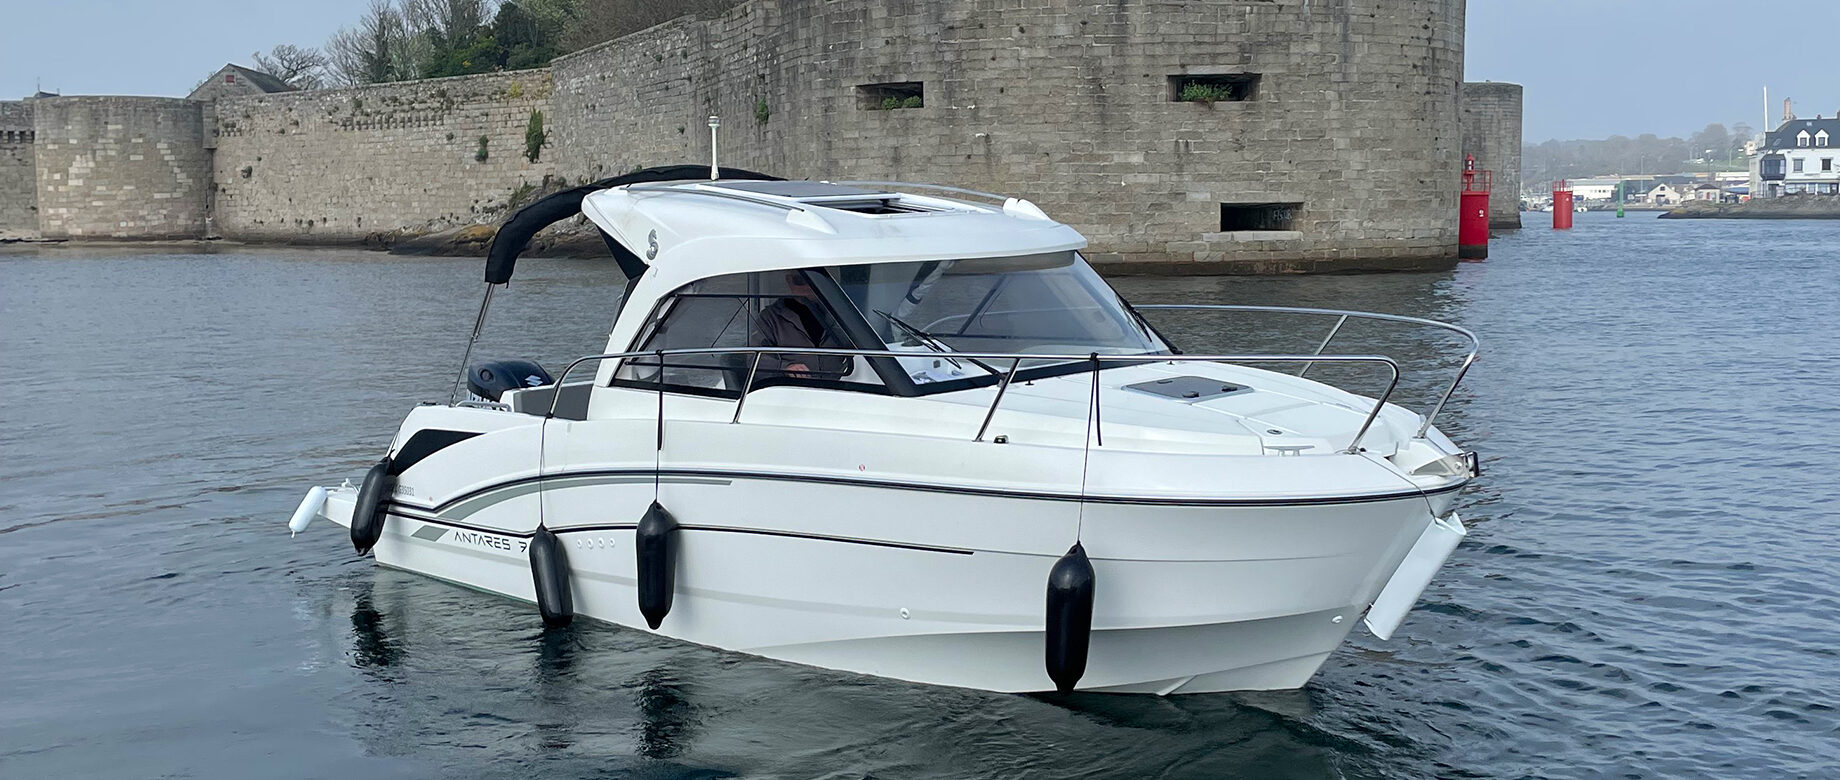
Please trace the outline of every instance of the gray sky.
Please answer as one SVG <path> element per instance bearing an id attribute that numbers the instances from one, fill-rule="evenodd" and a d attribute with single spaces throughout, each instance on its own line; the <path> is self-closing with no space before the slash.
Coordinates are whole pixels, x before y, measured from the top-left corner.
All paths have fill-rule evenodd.
<path id="1" fill-rule="evenodd" d="M 1840 70 L 1835 56 L 1840 47 L 1840 3 L 1835 0 L 1469 0 L 1465 80 L 1512 81 L 1525 86 L 1523 127 L 1525 142 L 1647 134 L 1684 137 L 1714 121 L 1730 126 L 1741 120 L 1760 130 L 1764 120 L 1763 87 L 1770 87 L 1770 130 L 1780 119 L 1782 98 L 1793 98 L 1799 116 L 1832 116 L 1840 111 Z"/>
<path id="2" fill-rule="evenodd" d="M 1781 98 L 1794 98 L 1800 116 L 1840 113 L 1840 73 L 1834 57 L 1840 46 L 1840 3 L 1835 0 L 1469 0 L 1466 78 L 1517 82 L 1526 86 L 1525 140 L 1536 143 L 1551 138 L 1590 138 L 1647 133 L 1686 136 L 1710 122 L 1762 124 L 1764 114 L 1761 89 L 1770 86 L 1772 124 L 1779 115 Z M 182 95 L 225 62 L 249 63 L 249 53 L 280 43 L 319 45 L 337 28 L 358 18 L 368 0 L 0 0 L 0 99 L 29 95 L 40 77 L 46 89 L 71 94 Z"/>

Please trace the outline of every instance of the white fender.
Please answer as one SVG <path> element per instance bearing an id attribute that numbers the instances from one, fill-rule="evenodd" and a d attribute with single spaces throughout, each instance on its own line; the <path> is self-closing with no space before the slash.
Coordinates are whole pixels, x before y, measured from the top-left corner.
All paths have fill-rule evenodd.
<path id="1" fill-rule="evenodd" d="M 326 501 L 328 494 L 327 490 L 322 486 L 314 486 L 306 494 L 288 522 L 291 537 L 306 529 L 314 517 L 320 513 Z"/>
<path id="2" fill-rule="evenodd" d="M 1447 559 L 1468 532 L 1455 512 L 1435 519 L 1421 535 L 1404 560 L 1386 584 L 1366 614 L 1364 621 L 1372 633 L 1383 641 L 1389 639 Z"/>

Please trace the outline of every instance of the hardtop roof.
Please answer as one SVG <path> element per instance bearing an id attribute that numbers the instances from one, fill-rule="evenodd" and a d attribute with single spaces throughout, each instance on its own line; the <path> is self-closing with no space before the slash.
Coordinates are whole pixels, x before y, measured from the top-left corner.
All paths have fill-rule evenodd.
<path id="1" fill-rule="evenodd" d="M 1086 241 L 1076 230 L 1054 221 L 1029 202 L 1013 198 L 990 204 L 909 192 L 929 185 L 892 186 L 884 190 L 820 181 L 716 181 L 645 182 L 590 192 L 581 202 L 581 212 L 620 244 L 646 260 L 646 279 L 669 284 L 668 290 L 692 281 L 724 274 L 824 266 L 924 260 L 1017 256 L 1084 248 Z M 874 200 L 891 207 L 861 211 L 848 203 Z"/>

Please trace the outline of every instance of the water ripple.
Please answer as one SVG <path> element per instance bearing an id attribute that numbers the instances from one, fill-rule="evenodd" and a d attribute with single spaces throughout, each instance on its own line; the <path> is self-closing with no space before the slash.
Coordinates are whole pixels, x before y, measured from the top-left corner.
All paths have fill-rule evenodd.
<path id="1" fill-rule="evenodd" d="M 0 256 L 0 353 L 50 391 L 0 394 L 0 611 L 9 621 L 0 643 L 0 761 L 6 776 L 807 778 L 1028 777 L 1282 778 L 1827 777 L 1840 774 L 1839 510 L 1833 505 L 1840 406 L 1827 402 L 1840 360 L 1821 338 L 1840 287 L 1840 224 L 1684 224 L 1586 214 L 1569 234 L 1534 228 L 1500 238 L 1489 261 L 1446 274 L 1288 278 L 1121 279 L 1130 300 L 1334 306 L 1449 319 L 1483 334 L 1485 354 L 1439 424 L 1483 455 L 1487 476 L 1461 498 L 1473 532 L 1391 643 L 1357 632 L 1305 691 L 1182 697 L 1023 697 L 913 686 L 735 656 L 599 625 L 545 633 L 526 606 L 373 566 L 324 533 L 290 542 L 281 526 L 304 485 L 362 473 L 411 404 L 444 395 L 477 294 L 477 263 L 319 250 L 150 255 L 140 250 L 45 250 Z M 533 260 L 497 306 L 481 352 L 557 363 L 595 351 L 619 287 L 606 263 Z M 1165 328 L 1191 349 L 1312 349 L 1319 332 L 1172 315 Z M 1348 327 L 1345 347 L 1393 351 L 1421 366 L 1454 367 L 1447 343 L 1401 331 Z M 1438 373 L 1416 372 L 1401 382 L 1401 400 L 1420 406 L 1440 392 Z"/>

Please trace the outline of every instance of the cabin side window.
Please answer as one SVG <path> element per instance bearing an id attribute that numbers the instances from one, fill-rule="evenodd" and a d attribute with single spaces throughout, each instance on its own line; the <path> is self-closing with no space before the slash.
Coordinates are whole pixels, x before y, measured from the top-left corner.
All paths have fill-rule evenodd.
<path id="1" fill-rule="evenodd" d="M 744 387 L 758 388 L 787 384 L 858 390 L 880 390 L 883 385 L 874 371 L 852 356 L 813 354 L 799 349 L 850 349 L 855 347 L 835 311 L 817 291 L 816 269 L 724 275 L 694 282 L 663 298 L 634 351 L 725 349 L 732 352 L 673 354 L 628 359 L 616 375 L 615 385 L 656 389 L 661 374 L 666 391 L 736 398 Z M 753 348 L 785 348 L 760 352 L 757 367 Z"/>

